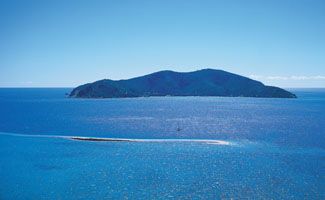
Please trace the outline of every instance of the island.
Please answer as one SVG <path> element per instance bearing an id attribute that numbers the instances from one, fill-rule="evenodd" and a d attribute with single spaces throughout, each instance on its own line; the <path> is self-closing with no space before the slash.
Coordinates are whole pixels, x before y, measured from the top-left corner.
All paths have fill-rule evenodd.
<path id="1" fill-rule="evenodd" d="M 107 79 L 101 80 L 91 83 L 84 84 L 73 89 L 69 96 L 73 98 L 115 98 L 138 97 L 163 96 L 209 96 L 232 97 L 250 97 L 273 98 L 296 98 L 296 95 L 290 92 L 280 88 L 271 86 L 267 86 L 260 82 L 249 78 L 221 70 L 211 69 L 203 69 L 198 71 L 188 72 L 176 72 L 167 70 L 125 80 L 113 80 Z"/>

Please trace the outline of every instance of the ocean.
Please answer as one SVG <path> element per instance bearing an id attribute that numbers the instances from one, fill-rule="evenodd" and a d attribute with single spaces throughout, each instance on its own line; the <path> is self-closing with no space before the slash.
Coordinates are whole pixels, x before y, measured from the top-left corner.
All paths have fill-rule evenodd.
<path id="1" fill-rule="evenodd" d="M 325 89 L 289 89 L 299 97 L 295 99 L 286 99 L 227 97 L 153 97 L 114 99 L 68 99 L 66 95 L 72 88 L 51 89 L 45 88 L 22 89 L 18 88 L 2 88 L 0 92 L 0 200 L 13 199 L 325 199 Z M 121 138 L 129 141 L 88 141 L 72 140 L 70 136 L 104 138 Z"/>

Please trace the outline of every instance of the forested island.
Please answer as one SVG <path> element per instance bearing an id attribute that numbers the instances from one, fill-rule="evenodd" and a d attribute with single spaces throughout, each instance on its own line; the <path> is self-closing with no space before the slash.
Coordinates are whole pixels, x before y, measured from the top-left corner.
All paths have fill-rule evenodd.
<path id="1" fill-rule="evenodd" d="M 249 78 L 221 70 L 209 69 L 204 69 L 192 72 L 161 71 L 143 76 L 138 77 L 125 80 L 114 80 L 106 79 L 97 81 L 92 83 L 88 83 L 77 87 L 71 92 L 69 96 L 75 98 L 114 98 L 137 97 L 162 96 L 213 96 L 236 97 L 251 97 L 274 98 L 296 98 L 296 95 L 290 92 L 280 88 L 271 86 L 267 86 L 260 82 Z"/>

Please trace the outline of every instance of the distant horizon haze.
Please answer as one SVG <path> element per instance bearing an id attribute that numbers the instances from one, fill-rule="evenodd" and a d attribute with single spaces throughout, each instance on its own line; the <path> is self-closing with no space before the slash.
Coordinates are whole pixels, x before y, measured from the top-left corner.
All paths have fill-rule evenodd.
<path id="1" fill-rule="evenodd" d="M 266 85 L 270 86 L 274 86 L 289 89 L 305 89 L 303 88 L 310 89 L 320 89 L 325 88 L 325 85 L 323 86 L 316 87 L 311 85 L 312 86 L 305 86 L 297 84 L 299 86 L 284 86 L 272 84 L 272 80 L 277 80 L 280 84 L 281 82 L 285 84 L 288 80 L 293 80 L 298 82 L 301 80 L 316 80 L 316 82 L 319 78 L 320 80 L 325 79 L 321 76 L 272 76 L 250 75 L 245 76 L 247 75 L 237 74 L 254 80 L 255 80 L 259 81 Z M 146 74 L 140 74 L 135 76 L 122 78 L 111 78 L 105 77 L 94 80 L 91 80 L 74 84 L 72 85 L 47 85 L 43 86 L 41 85 L 37 85 L 37 83 L 33 82 L 21 83 L 21 85 L 11 86 L 1 86 L 0 84 L 0 88 L 74 88 L 81 85 L 88 83 L 93 83 L 93 82 L 105 79 L 116 80 L 125 80 L 134 78 L 139 77 L 153 73 L 157 72 L 159 71 L 154 71 L 156 72 L 150 72 Z M 185 73 L 188 72 L 194 72 L 192 71 L 178 71 L 166 69 L 167 70 L 159 70 L 162 71 L 172 71 Z M 236 73 L 229 71 L 228 72 L 236 74 Z M 202 70 L 200 69 L 196 70 L 193 71 L 195 71 Z M 216 69 L 219 70 L 223 70 L 221 69 Z"/>

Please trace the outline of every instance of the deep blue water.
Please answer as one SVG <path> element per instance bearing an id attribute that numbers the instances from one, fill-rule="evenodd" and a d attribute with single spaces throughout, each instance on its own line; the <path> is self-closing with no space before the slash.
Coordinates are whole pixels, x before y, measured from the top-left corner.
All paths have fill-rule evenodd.
<path id="1" fill-rule="evenodd" d="M 299 99 L 228 98 L 216 97 L 169 97 L 114 99 L 69 99 L 64 96 L 71 89 L 0 89 L 0 199 L 165 199 L 325 199 L 325 89 L 293 89 Z M 63 138 L 43 137 L 36 137 L 33 135 L 52 135 L 158 139 L 213 139 L 229 141 L 231 145 L 220 145 L 201 143 L 181 142 L 141 143 L 95 142 L 75 141 Z"/>

